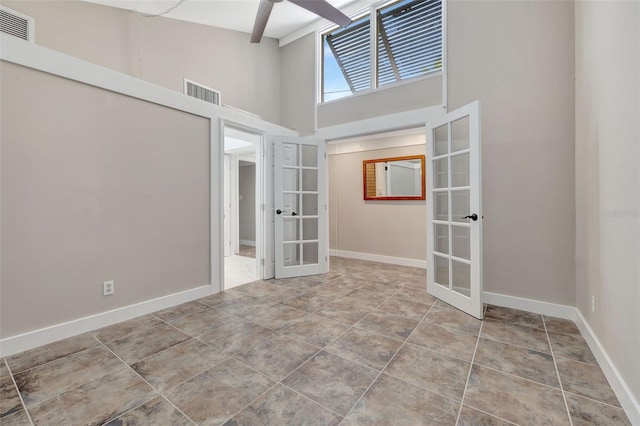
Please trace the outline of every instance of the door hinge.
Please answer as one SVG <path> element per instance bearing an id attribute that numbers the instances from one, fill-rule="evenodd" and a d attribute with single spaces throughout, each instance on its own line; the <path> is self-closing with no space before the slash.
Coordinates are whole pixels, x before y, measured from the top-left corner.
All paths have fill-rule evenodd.
<path id="1" fill-rule="evenodd" d="M 265 264 L 265 259 L 263 258 L 261 258 L 260 262 L 261 266 L 264 266 Z"/>
<path id="2" fill-rule="evenodd" d="M 325 152 L 324 154 L 324 158 L 326 159 L 327 158 L 327 154 Z"/>
<path id="3" fill-rule="evenodd" d="M 262 203 L 261 206 L 261 211 L 265 211 L 266 208 L 264 203 Z"/>

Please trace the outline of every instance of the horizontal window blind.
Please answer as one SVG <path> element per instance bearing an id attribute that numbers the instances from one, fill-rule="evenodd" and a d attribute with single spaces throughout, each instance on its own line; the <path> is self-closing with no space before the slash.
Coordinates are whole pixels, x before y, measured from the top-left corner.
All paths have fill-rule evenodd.
<path id="1" fill-rule="evenodd" d="M 371 73 L 370 60 L 370 21 L 368 16 L 355 22 L 346 28 L 337 30 L 330 34 L 326 35 L 326 41 L 352 92 L 363 90 L 370 88 Z"/>
<path id="2" fill-rule="evenodd" d="M 346 83 L 344 89 L 353 93 L 371 88 L 371 58 L 374 52 L 377 56 L 376 65 L 377 78 L 375 87 L 417 77 L 442 70 L 442 32 L 443 28 L 442 17 L 442 0 L 402 0 L 377 10 L 374 23 L 367 16 L 356 21 L 346 28 L 337 29 L 323 36 L 325 49 L 329 49 L 333 59 Z M 371 24 L 375 24 L 376 38 L 375 47 L 370 41 Z M 323 66 L 323 73 L 327 73 L 327 68 Z"/>
<path id="3" fill-rule="evenodd" d="M 414 0 L 400 2 L 379 10 L 377 14 L 378 27 L 377 32 L 378 74 L 378 84 L 382 85 L 427 74 L 442 69 L 442 0 Z"/>

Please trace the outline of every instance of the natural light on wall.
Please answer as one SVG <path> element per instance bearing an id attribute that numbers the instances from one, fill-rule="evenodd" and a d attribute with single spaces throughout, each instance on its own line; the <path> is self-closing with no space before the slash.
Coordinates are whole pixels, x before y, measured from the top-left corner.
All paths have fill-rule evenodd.
<path id="1" fill-rule="evenodd" d="M 372 8 L 368 14 L 355 20 L 348 27 L 332 30 L 322 35 L 322 102 L 338 99 L 400 81 L 419 77 L 442 70 L 442 0 L 403 0 Z M 376 43 L 371 43 L 372 30 L 376 36 Z M 377 18 L 372 21 L 369 17 L 373 15 Z"/>

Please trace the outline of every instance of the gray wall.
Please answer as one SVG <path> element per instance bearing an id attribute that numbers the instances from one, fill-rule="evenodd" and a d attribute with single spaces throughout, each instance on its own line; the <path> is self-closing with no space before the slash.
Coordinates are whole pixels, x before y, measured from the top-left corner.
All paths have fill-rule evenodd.
<path id="1" fill-rule="evenodd" d="M 450 1 L 448 11 L 448 77 L 449 111 L 477 99 L 481 101 L 481 116 L 483 159 L 483 188 L 484 286 L 487 291 L 574 306 L 574 235 L 575 213 L 574 203 L 573 30 L 573 3 L 562 1 Z"/>
<path id="2" fill-rule="evenodd" d="M 239 201 L 239 239 L 256 242 L 256 217 L 255 213 L 256 205 L 256 199 L 255 195 L 256 187 L 256 168 L 255 164 L 251 164 L 241 163 L 239 169 L 239 194 L 242 198 Z"/>
<path id="3" fill-rule="evenodd" d="M 425 201 L 364 201 L 363 196 L 363 176 L 362 165 L 364 160 L 412 155 L 425 155 L 424 134 L 401 137 L 415 139 L 416 145 L 385 149 L 329 155 L 329 214 L 330 248 L 334 249 L 364 253 L 421 260 L 426 260 L 426 212 Z"/>
<path id="4" fill-rule="evenodd" d="M 450 0 L 448 4 L 448 102 L 450 111 L 479 98 L 482 108 L 484 242 L 484 282 L 486 291 L 569 305 L 575 304 L 574 237 L 575 233 L 574 180 L 574 65 L 573 3 L 562 1 L 468 1 Z M 321 115 L 327 111 L 318 114 L 319 123 L 330 124 L 380 113 L 392 100 L 397 111 L 433 105 L 431 92 L 424 87 L 407 85 L 388 89 L 372 96 L 380 96 L 379 105 L 358 98 L 323 106 L 322 111 L 331 107 L 335 114 L 329 123 L 322 122 Z M 310 49 L 307 54 L 295 56 L 296 62 L 287 63 L 288 67 L 307 69 L 312 66 L 314 53 Z M 303 96 L 298 107 L 290 106 L 289 110 L 301 113 L 308 110 L 308 96 Z M 283 101 L 294 102 L 296 97 L 283 85 Z M 412 96 L 402 96 L 411 88 L 416 89 Z M 416 253 L 405 257 L 420 258 L 423 252 Z M 414 225 L 423 226 L 424 218 L 419 218 Z M 283 108 L 283 123 L 290 119 Z M 297 41 L 310 47 L 310 40 Z M 421 106 L 414 101 L 420 98 L 425 101 Z M 423 80 L 432 83 L 440 79 Z"/>
<path id="5" fill-rule="evenodd" d="M 442 79 L 440 75 L 403 83 L 395 86 L 334 101 L 324 104 L 318 105 L 318 128 L 341 124 L 359 120 L 437 105 L 442 105 Z"/>
<path id="6" fill-rule="evenodd" d="M 0 110 L 1 147 L 0 174 L 2 254 L 1 265 L 0 338 L 6 337 L 186 290 L 210 283 L 209 171 L 209 120 L 1 61 L 2 78 Z M 115 279 L 115 295 L 102 297 L 102 282 Z"/>
<path id="7" fill-rule="evenodd" d="M 640 400 L 640 256 L 640 14 L 640 2 L 577 2 L 575 11 L 576 71 L 576 137 L 575 141 L 576 189 L 576 300 L 578 308 L 604 347 L 637 400 Z M 591 309 L 591 297 L 595 298 L 595 314 Z"/>
<path id="8" fill-rule="evenodd" d="M 302 135 L 311 135 L 315 129 L 315 122 L 314 118 L 315 110 L 315 61 L 314 57 L 315 47 L 315 35 L 311 34 L 281 48 L 281 79 L 280 83 L 281 91 L 280 97 L 281 119 L 281 125 L 296 130 Z"/>
<path id="9" fill-rule="evenodd" d="M 250 44 L 248 34 L 160 17 L 147 18 L 133 12 L 80 1 L 12 1 L 2 0 L 3 5 L 35 18 L 35 39 L 37 44 L 152 82 L 183 93 L 183 81 L 185 77 L 222 92 L 222 103 L 257 114 L 269 122 L 280 123 L 280 52 L 276 39 L 264 38 L 260 44 Z"/>

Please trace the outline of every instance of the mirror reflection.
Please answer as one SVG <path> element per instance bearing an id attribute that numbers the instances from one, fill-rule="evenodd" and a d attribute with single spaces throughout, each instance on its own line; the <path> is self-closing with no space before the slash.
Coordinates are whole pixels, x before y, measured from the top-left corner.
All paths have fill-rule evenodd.
<path id="1" fill-rule="evenodd" d="M 363 161 L 363 176 L 364 200 L 425 200 L 425 180 L 424 173 L 425 155 L 412 156 L 376 159 Z"/>

